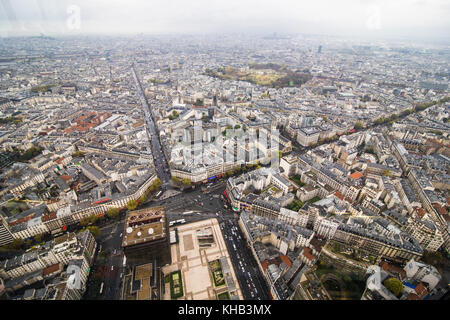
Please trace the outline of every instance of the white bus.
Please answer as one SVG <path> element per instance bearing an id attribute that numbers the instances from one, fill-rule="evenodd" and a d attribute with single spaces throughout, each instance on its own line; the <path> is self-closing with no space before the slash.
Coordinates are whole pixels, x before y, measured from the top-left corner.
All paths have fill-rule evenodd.
<path id="1" fill-rule="evenodd" d="M 103 291 L 103 288 L 104 284 L 102 281 L 100 288 L 99 294 L 101 295 Z"/>
<path id="2" fill-rule="evenodd" d="M 162 192 L 162 190 L 160 191 L 156 194 L 155 198 L 159 198 L 161 196 Z"/>

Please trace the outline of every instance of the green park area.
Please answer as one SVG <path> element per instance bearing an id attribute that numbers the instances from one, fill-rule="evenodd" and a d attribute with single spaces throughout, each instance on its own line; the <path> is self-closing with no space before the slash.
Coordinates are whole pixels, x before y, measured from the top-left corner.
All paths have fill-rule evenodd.
<path id="1" fill-rule="evenodd" d="M 162 84 L 167 82 L 163 80 L 150 78 L 150 79 L 147 80 L 148 83 L 157 84 Z"/>
<path id="2" fill-rule="evenodd" d="M 51 88 L 55 86 L 52 84 L 43 84 L 45 85 L 40 85 L 32 87 L 30 90 L 33 93 L 42 93 L 51 91 Z"/>
<path id="3" fill-rule="evenodd" d="M 285 66 L 270 63 L 266 64 L 260 64 L 250 63 L 248 70 L 243 70 L 228 66 L 220 67 L 214 70 L 208 69 L 205 70 L 205 75 L 210 76 L 224 80 L 235 80 L 244 81 L 259 85 L 273 88 L 292 87 L 299 87 L 306 82 L 311 79 L 311 75 L 306 72 L 288 70 Z"/>
<path id="4" fill-rule="evenodd" d="M 6 124 L 11 123 L 18 124 L 24 120 L 20 117 L 8 116 L 10 117 L 6 117 L 0 118 L 0 124 Z"/>
<path id="5" fill-rule="evenodd" d="M 306 184 L 302 182 L 301 181 L 301 175 L 297 174 L 298 175 L 291 176 L 289 179 L 298 185 L 300 188 L 304 186 Z"/>
<path id="6" fill-rule="evenodd" d="M 218 293 L 217 298 L 219 300 L 230 300 L 230 296 L 229 292 L 224 292 L 219 294 Z"/>
<path id="7" fill-rule="evenodd" d="M 184 294 L 183 290 L 183 286 L 181 272 L 179 269 L 178 271 L 172 272 L 170 275 L 170 285 L 171 299 L 174 300 L 179 298 L 183 296 Z"/>
<path id="8" fill-rule="evenodd" d="M 295 211 L 297 211 L 304 206 L 304 204 L 300 199 L 296 199 L 287 206 L 287 209 Z"/>
<path id="9" fill-rule="evenodd" d="M 10 200 L 3 205 L 3 209 L 2 211 L 6 213 L 7 216 L 12 216 L 28 209 L 29 209 L 29 207 L 25 201 L 22 201 Z"/>
<path id="10" fill-rule="evenodd" d="M 261 193 L 262 194 L 267 192 L 271 194 L 272 194 L 276 193 L 280 191 L 277 187 L 273 185 L 270 185 L 264 189 Z"/>
<path id="11" fill-rule="evenodd" d="M 213 279 L 215 288 L 216 287 L 219 287 L 225 285 L 225 281 L 222 270 L 220 264 L 219 260 L 215 260 L 209 263 L 209 264 Z"/>
<path id="12" fill-rule="evenodd" d="M 313 203 L 314 203 L 320 200 L 321 200 L 321 198 L 317 196 L 314 197 L 306 202 Z"/>
<path id="13" fill-rule="evenodd" d="M 365 254 L 357 248 L 350 248 L 343 246 L 339 243 L 331 240 L 325 248 L 334 253 L 342 256 L 348 259 L 358 262 L 374 264 L 376 260 L 375 256 L 369 254 Z"/>
<path id="14" fill-rule="evenodd" d="M 331 264 L 327 264 L 323 261 L 318 261 L 315 273 L 328 293 L 329 293 L 333 300 L 360 300 L 365 288 L 366 283 L 362 277 L 355 273 L 345 271 L 341 268 L 336 267 Z"/>

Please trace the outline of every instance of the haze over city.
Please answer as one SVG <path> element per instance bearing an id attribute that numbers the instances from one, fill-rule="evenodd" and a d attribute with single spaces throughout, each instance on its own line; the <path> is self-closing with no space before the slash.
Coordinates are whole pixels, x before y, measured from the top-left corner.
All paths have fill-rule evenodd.
<path id="1" fill-rule="evenodd" d="M 48 35 L 103 34 L 132 34 L 141 33 L 156 34 L 179 33 L 273 33 L 305 33 L 374 38 L 403 38 L 448 41 L 448 31 L 450 27 L 450 3 L 445 0 L 346 0 L 336 1 L 330 0 L 308 1 L 286 0 L 275 1 L 265 0 L 228 1 L 212 0 L 195 0 L 191 1 L 177 0 L 154 0 L 150 1 L 130 0 L 69 1 L 65 0 L 2 0 L 0 4 L 0 36 L 38 35 L 42 33 Z M 80 23 L 71 26 L 78 17 Z"/>

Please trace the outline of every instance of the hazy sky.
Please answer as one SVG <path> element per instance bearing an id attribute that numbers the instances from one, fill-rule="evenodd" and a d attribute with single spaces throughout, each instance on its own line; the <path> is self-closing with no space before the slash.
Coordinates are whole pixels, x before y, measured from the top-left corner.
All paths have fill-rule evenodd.
<path id="1" fill-rule="evenodd" d="M 343 35 L 392 37 L 449 38 L 450 22 L 450 0 L 444 0 L 271 0 L 98 0 L 0 0 L 0 36 L 35 35 L 42 33 L 50 35 L 97 34 L 114 34 L 145 33 L 161 34 L 168 33 L 207 33 L 236 32 L 269 33 L 277 32 Z"/>

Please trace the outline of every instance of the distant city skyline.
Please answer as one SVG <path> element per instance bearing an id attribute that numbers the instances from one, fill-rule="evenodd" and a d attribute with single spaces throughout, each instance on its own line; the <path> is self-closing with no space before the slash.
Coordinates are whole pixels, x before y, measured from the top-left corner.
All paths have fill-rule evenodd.
<path id="1" fill-rule="evenodd" d="M 117 35 L 136 34 L 231 33 L 235 32 L 252 33 L 303 33 L 374 38 L 387 38 L 432 39 L 448 41 L 449 37 L 450 22 L 447 18 L 450 14 L 450 2 L 443 0 L 403 0 L 393 1 L 375 0 L 371 1 L 353 0 L 334 1 L 322 0 L 312 2 L 284 0 L 276 1 L 256 0 L 236 1 L 200 0 L 187 2 L 178 0 L 168 1 L 155 0 L 146 2 L 137 0 L 88 1 L 48 0 L 0 0 L 0 37 L 43 35 L 63 36 L 68 35 L 101 34 Z"/>

